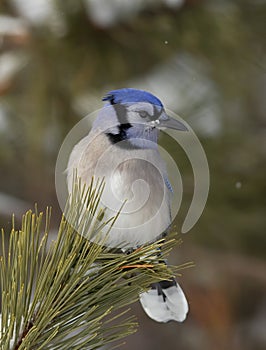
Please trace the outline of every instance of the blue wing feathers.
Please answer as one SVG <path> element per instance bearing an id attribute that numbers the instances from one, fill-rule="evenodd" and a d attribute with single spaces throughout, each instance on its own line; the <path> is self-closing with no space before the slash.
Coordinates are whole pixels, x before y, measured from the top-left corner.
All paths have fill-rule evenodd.
<path id="1" fill-rule="evenodd" d="M 173 189 L 169 180 L 166 175 L 165 177 L 164 175 L 164 178 L 165 184 L 168 189 L 171 193 L 173 193 Z"/>

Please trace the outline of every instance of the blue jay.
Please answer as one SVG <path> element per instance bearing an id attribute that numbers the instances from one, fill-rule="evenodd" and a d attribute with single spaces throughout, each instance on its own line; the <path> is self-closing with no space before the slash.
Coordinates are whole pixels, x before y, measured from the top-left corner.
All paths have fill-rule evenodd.
<path id="1" fill-rule="evenodd" d="M 167 176 L 166 166 L 159 152 L 157 143 L 160 129 L 169 128 L 183 131 L 187 130 L 186 126 L 179 121 L 168 116 L 161 101 L 151 93 L 141 90 L 129 88 L 110 91 L 103 99 L 105 105 L 99 112 L 90 132 L 74 147 L 69 159 L 67 171 L 68 190 L 71 194 L 74 170 L 83 183 L 90 184 L 92 177 L 105 179 L 106 184 L 101 201 L 105 209 L 105 218 L 108 219 L 114 216 L 121 208 L 121 204 L 126 200 L 116 222 L 106 237 L 105 244 L 110 247 L 120 248 L 124 251 L 136 249 L 142 245 L 153 242 L 166 234 L 171 222 L 171 203 L 172 189 Z M 140 295 L 140 301 L 146 313 L 154 320 L 160 322 L 167 322 L 171 320 L 182 322 L 186 317 L 188 310 L 188 304 L 185 296 L 181 288 L 173 278 L 169 281 L 163 281 L 153 284 L 149 290 Z"/>

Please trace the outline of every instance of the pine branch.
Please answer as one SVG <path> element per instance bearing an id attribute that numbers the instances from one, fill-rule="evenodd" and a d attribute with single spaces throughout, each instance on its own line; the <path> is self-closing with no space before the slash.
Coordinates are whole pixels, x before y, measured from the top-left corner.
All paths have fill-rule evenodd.
<path id="1" fill-rule="evenodd" d="M 51 210 L 47 209 L 46 214 L 29 211 L 23 216 L 20 230 L 12 229 L 9 238 L 9 244 L 5 246 L 5 234 L 2 229 L 2 255 L 0 259 L 0 273 L 1 303 L 0 346 L 1 350 L 44 349 L 97 349 L 105 345 L 119 340 L 136 331 L 136 323 L 134 317 L 127 315 L 125 308 L 137 300 L 139 293 L 148 288 L 150 284 L 162 279 L 170 279 L 173 273 L 166 265 L 158 260 L 158 249 L 162 249 L 164 255 L 169 253 L 176 241 L 172 240 L 166 242 L 160 241 L 128 254 L 112 251 L 104 246 L 104 242 L 99 237 L 97 244 L 90 241 L 90 235 L 96 236 L 107 223 L 96 221 L 94 217 L 97 211 L 101 194 L 103 190 L 103 183 L 92 183 L 87 190 L 81 189 L 80 184 L 75 187 L 73 198 L 68 204 L 66 211 L 67 215 L 63 215 L 56 239 L 49 248 L 47 242 Z M 70 222 L 76 222 L 82 235 L 76 232 Z M 87 203 L 85 207 L 79 203 Z"/>

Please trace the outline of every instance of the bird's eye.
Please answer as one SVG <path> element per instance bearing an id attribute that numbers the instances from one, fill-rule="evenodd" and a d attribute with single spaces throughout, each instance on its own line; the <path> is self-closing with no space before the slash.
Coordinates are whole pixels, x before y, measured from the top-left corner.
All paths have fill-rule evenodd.
<path id="1" fill-rule="evenodd" d="M 140 111 L 139 114 L 141 118 L 145 118 L 149 116 L 148 112 L 143 110 L 144 111 Z"/>

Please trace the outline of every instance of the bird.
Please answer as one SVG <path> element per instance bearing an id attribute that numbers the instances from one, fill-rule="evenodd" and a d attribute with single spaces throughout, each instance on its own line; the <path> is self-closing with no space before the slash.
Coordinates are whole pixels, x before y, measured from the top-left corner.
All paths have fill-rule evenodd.
<path id="1" fill-rule="evenodd" d="M 102 99 L 104 105 L 100 110 L 88 134 L 75 145 L 69 157 L 67 168 L 67 184 L 69 193 L 71 193 L 73 184 L 73 178 L 75 171 L 82 183 L 89 185 L 92 178 L 104 178 L 105 186 L 100 203 L 105 207 L 104 215 L 107 220 L 119 212 L 115 223 L 107 233 L 103 230 L 102 235 L 106 234 L 105 245 L 112 248 L 118 248 L 125 252 L 137 249 L 144 245 L 154 242 L 158 239 L 165 237 L 169 231 L 172 219 L 171 214 L 171 204 L 173 192 L 167 173 L 166 165 L 160 154 L 158 147 L 158 139 L 160 131 L 168 128 L 180 131 L 188 131 L 187 126 L 182 122 L 168 115 L 160 99 L 148 91 L 132 88 L 121 88 L 107 93 Z M 144 310 L 149 317 L 157 322 L 184 321 L 189 309 L 186 297 L 181 287 L 174 278 L 152 284 L 149 290 L 141 293 L 139 300 Z"/>

